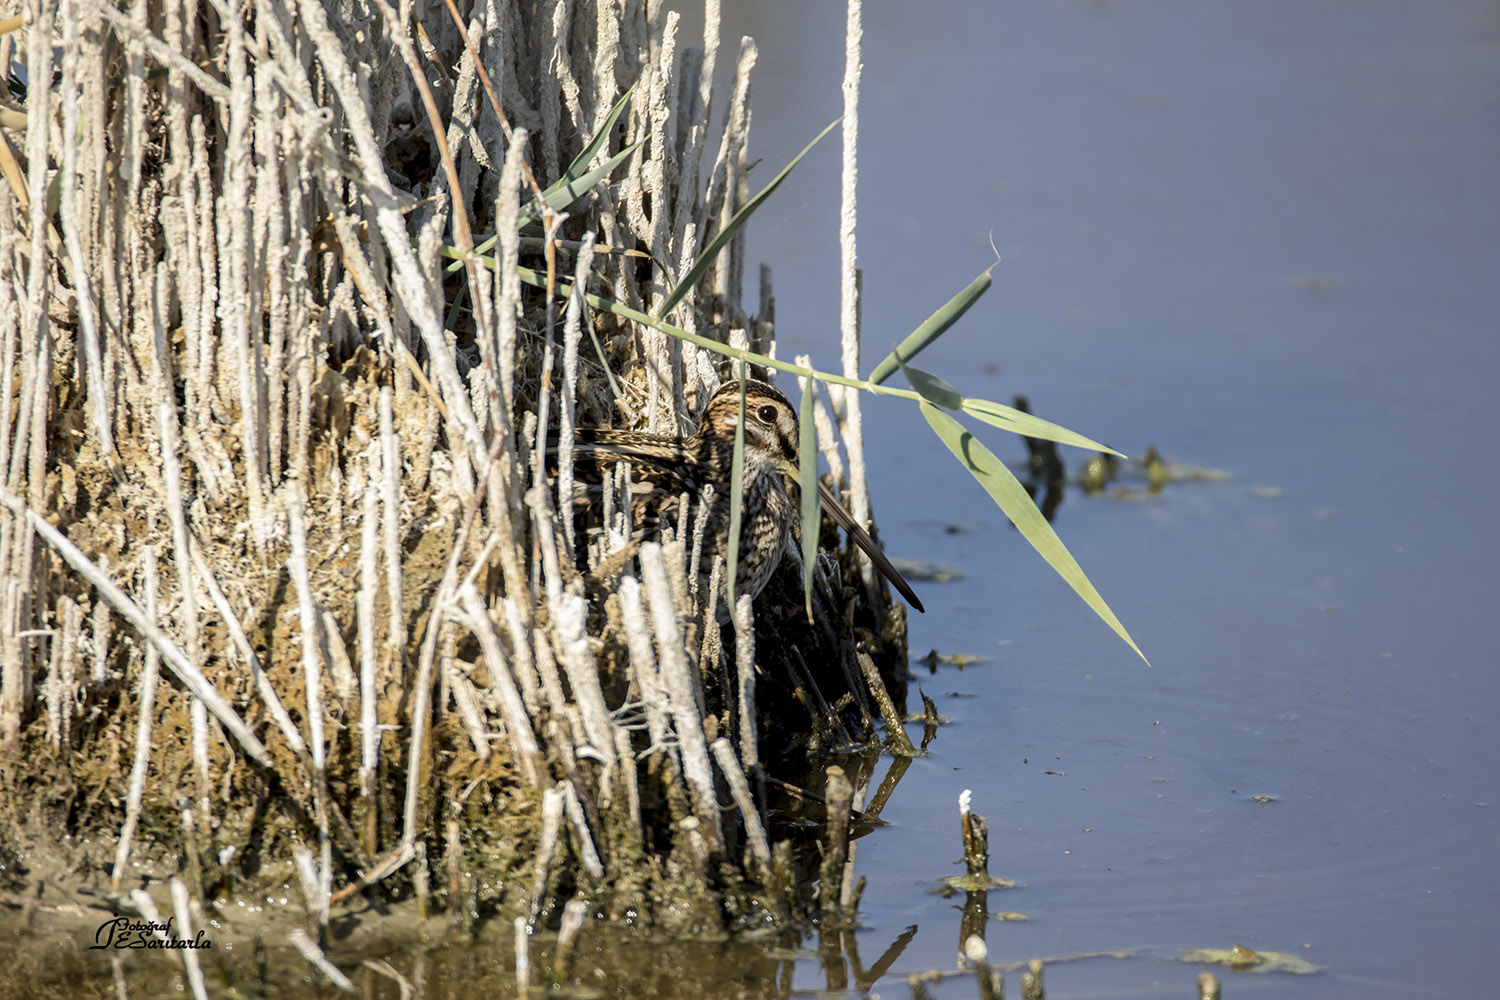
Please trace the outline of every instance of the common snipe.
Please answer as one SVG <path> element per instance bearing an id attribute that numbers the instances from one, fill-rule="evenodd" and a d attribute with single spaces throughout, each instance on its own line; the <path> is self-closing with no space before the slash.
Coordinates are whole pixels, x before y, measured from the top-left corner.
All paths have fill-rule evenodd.
<path id="1" fill-rule="evenodd" d="M 681 494 L 688 495 L 690 508 L 679 529 L 682 538 L 696 521 L 705 496 L 710 496 L 704 529 L 703 564 L 705 573 L 717 556 L 727 556 L 732 460 L 741 386 L 737 380 L 723 385 L 709 398 L 694 434 L 687 439 L 608 429 L 579 429 L 575 437 L 580 480 L 603 476 L 619 462 L 631 463 L 631 524 L 635 537 L 650 537 L 661 530 L 663 515 L 679 511 Z M 742 519 L 735 593 L 759 596 L 791 543 L 794 525 L 799 521 L 798 422 L 795 408 L 779 390 L 764 382 L 747 381 Z M 924 609 L 916 594 L 867 533 L 820 480 L 819 489 L 822 505 L 909 603 L 919 611 Z"/>

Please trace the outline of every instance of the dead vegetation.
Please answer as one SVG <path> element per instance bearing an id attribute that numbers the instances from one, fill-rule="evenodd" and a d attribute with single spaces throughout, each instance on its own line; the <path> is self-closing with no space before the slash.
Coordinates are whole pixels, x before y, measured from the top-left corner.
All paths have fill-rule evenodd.
<path id="1" fill-rule="evenodd" d="M 602 914 L 681 929 L 790 923 L 811 913 L 815 860 L 787 841 L 765 774 L 802 782 L 820 753 L 870 741 L 880 715 L 854 655 L 865 648 L 902 698 L 904 614 L 837 557 L 819 557 L 815 625 L 805 620 L 798 569 L 784 564 L 736 642 L 689 595 L 691 538 L 677 538 L 610 565 L 608 540 L 575 567 L 556 493 L 536 459 L 551 430 L 606 423 L 679 433 L 726 370 L 716 355 L 582 306 L 583 286 L 645 311 L 660 302 L 745 197 L 752 42 L 741 44 L 732 95 L 715 94 L 716 13 L 701 45 L 680 37 L 677 15 L 641 0 L 473 4 L 467 47 L 445 5 L 141 2 L 32 0 L 23 27 L 0 36 L 0 64 L 11 67 L 0 218 L 0 393 L 0 656 L 1 881 L 18 890 L 51 873 L 115 894 L 179 877 L 198 901 L 258 897 L 293 884 L 315 925 L 355 892 L 436 900 L 456 913 L 554 921 L 574 895 Z M 735 240 L 673 315 L 684 329 L 773 351 L 769 273 L 754 313 L 740 301 L 744 248 Z M 639 141 L 641 147 L 566 211 L 542 213 L 543 240 L 520 231 L 518 206 L 560 176 L 591 137 L 609 131 L 595 163 Z M 499 233 L 496 267 L 448 268 L 469 230 Z M 517 264 L 574 285 L 566 299 L 520 284 Z M 412 66 L 428 88 L 444 142 L 437 142 Z M 609 110 L 632 83 L 637 89 L 614 125 Z"/>

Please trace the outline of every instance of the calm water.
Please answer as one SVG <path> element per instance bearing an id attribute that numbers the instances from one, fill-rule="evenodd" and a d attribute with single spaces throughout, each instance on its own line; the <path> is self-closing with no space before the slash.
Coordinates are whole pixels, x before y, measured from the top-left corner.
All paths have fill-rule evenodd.
<path id="1" fill-rule="evenodd" d="M 867 4 L 860 233 L 871 359 L 991 262 L 990 233 L 1004 258 L 991 293 L 922 361 L 970 394 L 1003 401 L 1025 392 L 1039 412 L 1137 454 L 1154 442 L 1169 459 L 1232 471 L 1230 482 L 1174 485 L 1147 503 L 1068 496 L 1057 527 L 1154 663 L 1143 666 L 1042 565 L 906 406 L 883 400 L 866 411 L 877 511 L 891 552 L 961 567 L 962 582 L 918 585 L 930 612 L 913 623 L 912 648 L 982 657 L 967 668 L 913 669 L 950 722 L 884 811 L 891 825 L 860 841 L 860 870 L 869 879 L 858 946 L 867 966 L 910 925 L 916 929 L 893 974 L 955 965 L 960 903 L 931 892 L 959 858 L 957 797 L 966 788 L 991 826 L 992 871 L 1025 883 L 988 901 L 1030 919 L 988 925 L 995 961 L 1136 948 L 1137 958 L 1054 965 L 1047 973 L 1052 996 L 1192 996 L 1196 967 L 1168 961 L 1182 948 L 1234 946 L 1292 953 L 1325 969 L 1316 976 L 1224 975 L 1228 997 L 1487 996 L 1500 913 L 1498 678 L 1491 639 L 1497 584 L 1494 379 L 1500 374 L 1500 4 L 1478 0 L 1222 0 Z M 741 33 L 759 40 L 752 141 L 761 184 L 841 109 L 842 3 L 727 3 L 724 65 Z M 775 266 L 781 351 L 837 364 L 837 140 L 828 140 L 757 217 L 751 254 Z M 797 953 L 616 949 L 586 931 L 578 949 L 586 986 L 602 993 L 742 995 L 829 987 L 827 966 Z M 387 956 L 430 995 L 486 995 L 512 967 L 503 928 L 492 947 Z M 933 986 L 936 997 L 972 997 L 970 979 Z M 1022 448 L 995 431 L 984 438 L 1012 460 Z M 874 985 L 883 996 L 908 995 L 900 975 Z M 363 989 L 394 996 L 389 980 L 366 978 Z"/>
<path id="2" fill-rule="evenodd" d="M 1057 528 L 1154 663 L 1145 668 L 1042 565 L 906 406 L 884 401 L 866 410 L 877 509 L 892 552 L 961 566 L 966 580 L 920 588 L 930 612 L 913 624 L 912 647 L 984 656 L 983 664 L 917 675 L 951 722 L 884 812 L 894 825 L 863 841 L 867 962 L 910 923 L 920 927 L 896 970 L 954 964 L 960 911 L 928 890 L 958 858 L 956 797 L 967 787 L 991 826 L 992 868 L 1027 887 L 990 896 L 990 908 L 1027 913 L 1029 923 L 991 923 L 991 955 L 1006 960 L 1123 948 L 1155 949 L 1130 962 L 1093 961 L 1049 969 L 1048 987 L 1060 995 L 1191 995 L 1195 968 L 1163 961 L 1186 946 L 1291 951 L 1326 970 L 1309 978 L 1235 976 L 1229 996 L 1484 995 L 1500 918 L 1500 741 L 1493 716 L 1500 702 L 1492 626 L 1500 584 L 1497 562 L 1494 381 L 1500 369 L 1500 3 L 1351 0 L 1076 3 L 867 3 L 860 198 L 867 345 L 873 359 L 990 262 L 989 233 L 1004 256 L 992 291 L 922 363 L 986 399 L 1028 393 L 1039 412 L 1137 455 L 1154 442 L 1168 458 L 1232 471 L 1231 482 L 1174 486 L 1147 504 L 1068 496 Z M 724 34 L 758 39 L 753 145 L 769 174 L 841 110 L 842 5 L 784 1 L 736 12 Z M 781 350 L 837 364 L 837 146 L 816 151 L 758 218 L 751 251 L 775 266 Z M 820 966 L 800 965 L 797 986 L 823 985 Z M 1010 459 L 1024 453 L 994 432 L 983 437 Z M 938 996 L 972 996 L 967 980 L 936 989 Z"/>

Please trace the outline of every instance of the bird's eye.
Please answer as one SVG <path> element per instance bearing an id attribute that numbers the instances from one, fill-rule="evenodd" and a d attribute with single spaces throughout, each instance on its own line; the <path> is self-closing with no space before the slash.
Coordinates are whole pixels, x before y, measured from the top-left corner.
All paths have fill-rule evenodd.
<path id="1" fill-rule="evenodd" d="M 776 408 L 771 405 L 764 405 L 756 412 L 759 419 L 768 425 L 776 423 L 777 413 Z"/>

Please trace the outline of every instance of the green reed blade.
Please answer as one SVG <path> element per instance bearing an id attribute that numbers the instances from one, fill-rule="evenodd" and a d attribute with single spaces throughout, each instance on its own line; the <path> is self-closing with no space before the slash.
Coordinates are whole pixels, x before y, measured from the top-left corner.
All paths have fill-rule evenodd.
<path id="1" fill-rule="evenodd" d="M 902 360 L 910 361 L 956 322 L 968 309 L 992 285 L 991 265 L 913 331 L 884 359 L 872 371 L 868 380 L 879 385 L 896 372 Z"/>
<path id="2" fill-rule="evenodd" d="M 1124 454 L 1089 438 L 1046 420 L 1005 405 L 980 399 L 964 398 L 961 408 L 964 412 L 980 420 L 1002 429 L 1025 437 L 1038 438 L 1099 452 L 1106 452 L 1125 458 Z"/>
<path id="3" fill-rule="evenodd" d="M 1036 506 L 1021 484 L 1005 465 L 976 438 L 945 410 L 923 401 L 921 405 L 922 413 L 940 439 L 989 494 L 1026 539 L 1048 563 L 1079 595 L 1100 618 L 1144 660 L 1145 656 Z"/>

